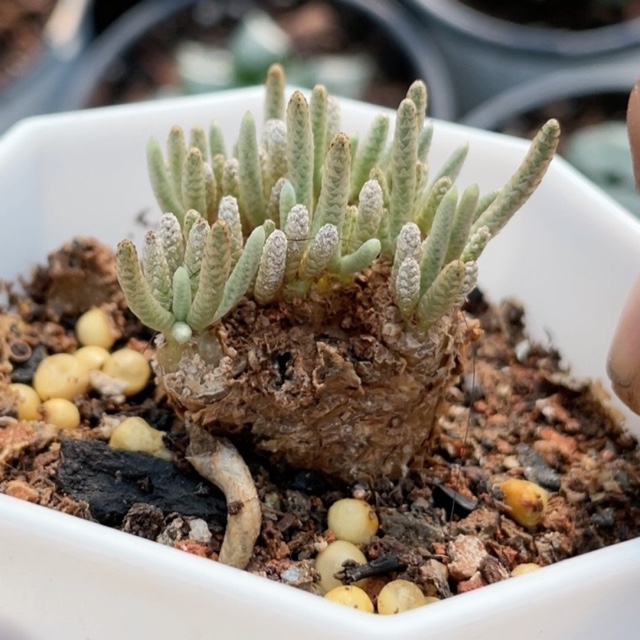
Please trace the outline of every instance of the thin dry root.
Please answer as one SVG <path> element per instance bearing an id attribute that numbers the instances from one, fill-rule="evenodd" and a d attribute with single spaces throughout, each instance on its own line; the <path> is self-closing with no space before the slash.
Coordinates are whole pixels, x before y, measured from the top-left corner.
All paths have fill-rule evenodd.
<path id="1" fill-rule="evenodd" d="M 260 530 L 262 514 L 256 488 L 247 466 L 235 447 L 227 439 L 215 437 L 193 424 L 188 424 L 190 440 L 186 458 L 199 474 L 222 490 L 227 500 L 228 512 L 227 526 L 219 557 L 221 563 L 243 569 L 247 566 Z"/>

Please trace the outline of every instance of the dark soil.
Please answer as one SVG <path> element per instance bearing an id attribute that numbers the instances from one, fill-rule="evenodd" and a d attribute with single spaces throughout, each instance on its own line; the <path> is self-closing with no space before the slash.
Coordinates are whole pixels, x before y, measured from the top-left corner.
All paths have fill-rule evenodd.
<path id="1" fill-rule="evenodd" d="M 459 0 L 464 4 L 484 13 L 510 22 L 528 25 L 570 30 L 582 30 L 595 29 L 640 17 L 640 2 L 636 0 L 566 0 L 562 3 L 555 0 L 521 0 L 517 2 L 510 0 Z"/>
<path id="2" fill-rule="evenodd" d="M 574 379 L 560 367 L 559 353 L 527 339 L 523 309 L 514 301 L 490 308 L 478 290 L 471 295 L 465 311 L 470 318 L 477 318 L 485 334 L 468 353 L 465 376 L 449 389 L 449 410 L 440 422 L 441 433 L 431 457 L 397 483 L 381 480 L 371 485 L 341 486 L 305 470 L 276 469 L 244 449 L 258 489 L 263 511 L 262 530 L 248 571 L 311 591 L 317 591 L 313 560 L 317 552 L 335 537 L 327 528 L 327 509 L 338 498 L 354 495 L 370 501 L 382 522 L 378 535 L 362 546 L 372 575 L 367 587 L 373 598 L 390 577 L 403 577 L 417 583 L 426 594 L 444 598 L 508 578 L 515 565 L 534 562 L 544 566 L 640 535 L 640 453 L 637 442 L 620 427 L 620 419 L 607 405 L 607 399 L 598 385 Z M 71 310 L 49 302 L 48 291 L 63 289 L 64 273 L 57 273 L 55 283 L 45 269 L 41 269 L 25 295 L 11 294 L 13 306 L 0 323 L 0 416 L 0 492 L 92 520 L 107 522 L 121 530 L 215 560 L 224 534 L 224 517 L 211 508 L 219 499 L 215 491 L 193 489 L 194 499 L 182 514 L 176 505 L 159 499 L 154 489 L 156 475 L 177 474 L 189 487 L 195 474 L 182 457 L 187 443 L 183 425 L 170 413 L 153 385 L 135 397 L 122 401 L 101 398 L 94 392 L 76 401 L 83 419 L 80 428 L 62 434 L 46 423 L 17 421 L 5 385 L 10 380 L 28 381 L 36 360 L 46 353 L 75 350 L 74 321 L 83 308 Z M 114 470 L 112 457 L 99 455 L 118 415 L 138 415 L 166 433 L 167 444 L 176 453 L 176 463 L 149 464 L 143 478 L 128 475 L 127 468 L 139 469 L 139 454 L 120 454 Z M 498 486 L 509 477 L 532 479 L 550 492 L 549 508 L 542 522 L 533 530 L 519 526 L 509 515 Z M 152 336 L 127 313 L 120 299 L 110 307 L 123 336 L 117 346 L 126 344 L 152 355 Z M 131 477 L 127 511 L 105 516 L 104 501 L 123 476 Z M 101 491 L 82 492 L 82 476 L 100 481 Z M 198 509 L 198 493 L 212 501 Z M 96 455 L 87 455 L 86 447 L 95 447 Z M 107 258 L 93 263 L 109 266 Z M 71 246 L 88 247 L 87 240 Z"/>
<path id="3" fill-rule="evenodd" d="M 0 5 L 0 91 L 29 71 L 42 51 L 43 45 L 43 29 L 56 4 L 56 0 L 1 0 Z"/>
<path id="4" fill-rule="evenodd" d="M 175 92 L 180 90 L 175 54 L 178 45 L 187 40 L 225 48 L 233 31 L 251 5 L 269 13 L 292 40 L 294 58 L 304 61 L 318 54 L 356 53 L 363 52 L 373 57 L 376 67 L 375 74 L 370 84 L 359 98 L 379 105 L 395 107 L 404 96 L 408 87 L 418 74 L 397 43 L 362 13 L 341 7 L 337 9 L 321 1 L 304 2 L 269 0 L 254 0 L 253 2 L 229 3 L 213 3 L 218 9 L 207 16 L 192 7 L 182 11 L 141 39 L 115 63 L 86 106 L 99 106 L 124 103 L 151 98 L 161 91 Z M 263 70 L 258 70 L 254 77 L 244 78 L 243 84 L 260 84 L 264 76 Z"/>

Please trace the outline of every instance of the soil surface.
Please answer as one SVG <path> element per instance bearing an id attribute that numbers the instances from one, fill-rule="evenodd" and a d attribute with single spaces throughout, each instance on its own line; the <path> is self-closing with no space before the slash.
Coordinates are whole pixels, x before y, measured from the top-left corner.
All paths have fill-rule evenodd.
<path id="1" fill-rule="evenodd" d="M 248 571 L 313 592 L 319 592 L 313 559 L 335 536 L 327 527 L 327 508 L 341 497 L 364 497 L 375 509 L 380 521 L 380 532 L 361 547 L 369 563 L 367 590 L 374 599 L 383 585 L 395 576 L 416 582 L 426 595 L 446 598 L 508 578 L 515 565 L 532 562 L 544 566 L 640 535 L 640 452 L 637 442 L 623 430 L 599 385 L 575 379 L 560 367 L 558 352 L 527 339 L 524 311 L 515 300 L 491 308 L 475 290 L 464 311 L 479 322 L 485 334 L 468 353 L 463 378 L 449 389 L 449 410 L 439 423 L 441 432 L 432 455 L 398 483 L 382 480 L 370 485 L 342 486 L 303 470 L 276 469 L 247 450 L 243 451 L 257 486 L 263 510 L 262 528 Z M 85 279 L 88 287 L 100 280 L 105 291 L 113 274 L 110 250 L 86 239 L 74 242 L 50 259 L 50 265 L 68 264 L 68 269 L 39 269 L 25 294 L 10 286 L 11 308 L 0 324 L 0 449 L 0 492 L 91 520 L 216 561 L 224 532 L 225 514 L 220 494 L 197 477 L 183 457 L 187 442 L 183 426 L 166 407 L 161 394 L 153 385 L 129 399 L 101 397 L 95 392 L 75 400 L 83 418 L 80 428 L 63 432 L 44 422 L 17 421 L 6 381 L 29 383 L 37 362 L 47 354 L 75 350 L 74 322 L 87 305 L 70 306 L 64 283 L 81 290 L 77 265 L 91 263 L 94 271 Z M 115 452 L 104 444 L 119 418 L 139 415 L 166 434 L 166 443 L 175 454 L 175 464 L 137 453 Z M 550 502 L 540 525 L 526 529 L 511 518 L 499 486 L 507 478 L 526 478 L 547 489 Z M 126 345 L 152 356 L 152 335 L 127 313 L 121 298 L 106 304 L 122 336 L 116 346 Z M 346 568 L 346 580 L 361 577 L 363 567 Z M 164 488 L 169 481 L 182 483 L 182 490 L 172 493 Z M 126 497 L 114 500 L 114 490 L 125 484 Z"/>
<path id="2" fill-rule="evenodd" d="M 38 57 L 43 47 L 42 35 L 44 27 L 56 4 L 56 0 L 1 0 L 0 5 L 0 91 L 29 71 Z"/>
<path id="3" fill-rule="evenodd" d="M 636 0 L 567 0 L 560 2 L 553 0 L 522 0 L 515 2 L 508 0 L 460 0 L 462 3 L 489 15 L 511 22 L 529 25 L 570 30 L 587 30 L 607 26 L 640 17 L 640 2 Z"/>
<path id="4" fill-rule="evenodd" d="M 216 9 L 205 12 L 190 8 L 178 13 L 165 23 L 153 29 L 118 59 L 99 86 L 87 106 L 99 106 L 137 101 L 160 95 L 180 93 L 181 89 L 175 53 L 180 43 L 191 41 L 221 48 L 229 47 L 230 38 L 251 5 L 269 14 L 289 37 L 292 45 L 292 59 L 307 65 L 313 56 L 340 54 L 365 54 L 371 57 L 375 66 L 373 77 L 358 99 L 394 108 L 405 95 L 408 87 L 418 74 L 399 46 L 385 32 L 362 13 L 342 7 L 338 10 L 327 3 L 316 0 L 308 2 L 279 2 L 275 0 L 254 0 L 254 2 L 228 3 L 227 9 L 221 9 L 218 3 L 211 3 Z M 259 68 L 254 77 L 238 78 L 239 84 L 260 84 L 265 72 Z"/>

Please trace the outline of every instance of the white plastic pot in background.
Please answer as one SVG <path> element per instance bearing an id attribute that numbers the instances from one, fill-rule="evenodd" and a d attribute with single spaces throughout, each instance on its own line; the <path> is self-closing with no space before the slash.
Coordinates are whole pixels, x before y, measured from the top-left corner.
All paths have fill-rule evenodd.
<path id="1" fill-rule="evenodd" d="M 124 14 L 96 39 L 84 56 L 72 70 L 57 103 L 57 110 L 63 111 L 81 109 L 88 105 L 91 97 L 102 81 L 112 65 L 120 59 L 138 42 L 157 27 L 171 20 L 180 12 L 197 3 L 220 5 L 219 19 L 223 18 L 226 11 L 239 18 L 255 6 L 260 7 L 260 3 L 253 0 L 234 1 L 216 0 L 144 0 Z M 454 92 L 445 63 L 439 50 L 430 40 L 426 39 L 410 13 L 397 0 L 326 0 L 338 9 L 357 13 L 362 17 L 363 25 L 371 25 L 387 34 L 407 60 L 411 73 L 411 79 L 420 78 L 426 82 L 430 93 L 430 115 L 444 119 L 453 119 L 456 111 Z"/>
<path id="2" fill-rule="evenodd" d="M 609 26 L 583 31 L 575 31 L 517 24 L 495 18 L 465 5 L 459 0 L 403 0 L 405 4 L 413 9 L 427 29 L 426 36 L 432 39 L 440 48 L 450 69 L 460 109 L 458 115 L 462 116 L 490 98 L 520 83 L 545 74 L 563 69 L 574 69 L 589 64 L 607 64 L 613 70 L 620 64 L 635 64 L 640 75 L 640 18 Z"/>
<path id="3" fill-rule="evenodd" d="M 58 0 L 55 7 L 43 31 L 44 46 L 33 64 L 21 78 L 15 80 L 0 93 L 0 134 L 21 118 L 54 111 L 55 97 L 70 68 L 89 42 L 92 30 L 90 17 L 92 0 Z"/>
<path id="4" fill-rule="evenodd" d="M 397 639 L 410 640 L 538 640 L 542 638 L 569 640 L 631 639 L 640 627 L 640 539 L 629 541 L 397 616 L 375 616 L 341 607 L 309 593 L 90 522 L 0 495 L 0 637 L 4 640 L 137 640 L 216 639 L 310 640 Z M 126 236 L 139 242 L 146 230 L 134 220 L 141 210 L 158 211 L 146 175 L 145 145 L 151 135 L 163 138 L 174 123 L 186 128 L 216 120 L 224 129 L 228 145 L 236 137 L 244 111 L 252 110 L 260 122 L 263 89 L 250 89 L 36 118 L 18 125 L 0 141 L 0 225 L 0 278 L 17 278 L 73 236 L 92 235 L 112 246 Z M 628 288 L 640 270 L 640 224 L 560 159 L 555 160 L 538 191 L 482 256 L 480 286 L 494 302 L 513 295 L 525 304 L 528 329 L 533 337 L 547 344 L 550 337 L 576 373 L 606 381 L 604 357 Z M 436 122 L 430 162 L 434 170 L 465 140 L 470 144 L 469 156 L 459 179 L 460 184 L 478 182 L 483 192 L 503 184 L 525 155 L 528 142 L 451 123 Z M 343 100 L 343 129 L 364 134 L 379 108 Z M 639 436 L 640 419 L 629 416 L 628 428 Z"/>
<path id="5" fill-rule="evenodd" d="M 613 66 L 607 64 L 589 65 L 576 69 L 566 69 L 539 77 L 511 88 L 491 98 L 467 114 L 462 120 L 465 125 L 501 132 L 509 123 L 538 109 L 567 100 L 574 102 L 590 99 L 602 95 L 619 95 L 624 104 L 640 74 L 640 61 L 638 65 L 624 64 Z M 601 186 L 637 216 L 640 216 L 640 196 L 636 193 L 632 167 L 631 155 L 625 131 L 621 131 L 615 140 L 601 135 L 604 144 L 617 152 L 613 154 L 601 145 L 584 152 L 567 154 L 575 156 L 575 165 L 597 182 L 602 181 Z M 626 147 L 620 149 L 620 137 Z M 624 166 L 617 166 L 621 162 L 625 162 Z"/>

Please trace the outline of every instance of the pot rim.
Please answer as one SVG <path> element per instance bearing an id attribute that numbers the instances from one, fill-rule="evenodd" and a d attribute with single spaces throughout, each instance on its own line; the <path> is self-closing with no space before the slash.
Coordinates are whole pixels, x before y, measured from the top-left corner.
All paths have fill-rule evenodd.
<path id="1" fill-rule="evenodd" d="M 638 78 L 639 70 L 632 65 L 615 66 L 600 64 L 597 65 L 587 65 L 578 69 L 561 70 L 541 76 L 506 90 L 481 104 L 463 117 L 460 122 L 468 126 L 486 129 L 497 130 L 506 119 L 540 107 L 552 101 L 570 98 L 577 98 L 600 93 L 630 93 Z"/>
<path id="2" fill-rule="evenodd" d="M 419 9 L 432 17 L 447 28 L 458 32 L 470 39 L 482 41 L 486 46 L 508 48 L 541 55 L 584 56 L 616 52 L 640 44 L 640 17 L 618 24 L 581 31 L 572 31 L 555 28 L 516 24 L 508 21 L 490 16 L 480 11 L 464 5 L 458 0 L 411 0 Z"/>

